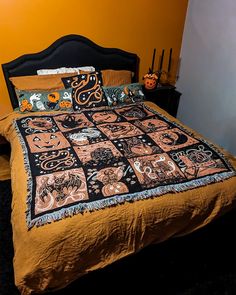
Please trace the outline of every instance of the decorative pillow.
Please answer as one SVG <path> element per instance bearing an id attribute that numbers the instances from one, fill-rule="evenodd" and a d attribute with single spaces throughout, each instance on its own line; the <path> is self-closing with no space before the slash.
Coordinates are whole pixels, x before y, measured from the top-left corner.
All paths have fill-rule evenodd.
<path id="1" fill-rule="evenodd" d="M 101 70 L 103 83 L 103 86 L 120 86 L 126 84 L 130 84 L 132 81 L 132 73 L 131 71 L 123 70 L 113 70 L 110 69 L 106 70 Z"/>
<path id="2" fill-rule="evenodd" d="M 101 74 L 97 72 L 93 72 L 95 73 L 77 75 L 72 77 L 62 78 L 63 83 L 66 88 L 71 87 L 72 89 L 72 98 L 73 106 L 74 110 L 80 110 L 86 108 L 97 107 L 107 105 L 106 100 L 103 94 L 102 87 L 101 88 L 102 83 Z"/>
<path id="3" fill-rule="evenodd" d="M 33 91 L 17 90 L 16 88 L 16 94 L 18 98 L 19 104 L 19 108 L 21 112 L 37 111 L 60 110 L 72 110 L 72 90 L 70 87 L 69 89 L 65 89 L 51 92 L 45 91 Z"/>
<path id="4" fill-rule="evenodd" d="M 63 77 L 73 76 L 78 73 L 66 73 L 62 74 L 43 75 L 39 76 L 40 75 L 23 76 L 11 77 L 10 80 L 17 89 L 24 90 L 42 90 L 46 91 L 46 90 L 50 91 L 53 90 L 64 89 L 64 86 L 61 79 Z"/>
<path id="5" fill-rule="evenodd" d="M 142 84 L 138 83 L 131 83 L 133 84 L 128 84 L 116 87 L 102 87 L 107 101 L 108 106 L 114 106 L 122 104 L 128 104 L 143 101 L 145 97 L 143 92 L 142 89 Z"/>
<path id="6" fill-rule="evenodd" d="M 37 74 L 40 75 L 54 74 L 69 73 L 74 73 L 81 74 L 81 70 L 83 72 L 94 72 L 95 70 L 96 69 L 92 66 L 84 66 L 82 67 L 64 67 L 53 69 L 43 69 L 37 70 Z"/>

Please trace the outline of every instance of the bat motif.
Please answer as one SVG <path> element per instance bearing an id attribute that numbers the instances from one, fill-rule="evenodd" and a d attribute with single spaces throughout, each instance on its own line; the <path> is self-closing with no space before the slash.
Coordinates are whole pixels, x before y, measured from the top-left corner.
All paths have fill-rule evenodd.
<path id="1" fill-rule="evenodd" d="M 39 196 L 42 201 L 45 202 L 44 198 L 48 196 L 48 194 L 55 192 L 57 196 L 56 197 L 56 201 L 64 200 L 67 196 L 65 192 L 65 187 L 67 192 L 69 188 L 70 188 L 78 190 L 81 186 L 82 182 L 79 176 L 71 173 L 68 174 L 69 177 L 66 180 L 65 175 L 65 174 L 58 176 L 54 176 L 54 181 L 53 183 L 49 183 L 49 177 L 45 177 L 42 182 L 42 185 L 39 192 Z"/>

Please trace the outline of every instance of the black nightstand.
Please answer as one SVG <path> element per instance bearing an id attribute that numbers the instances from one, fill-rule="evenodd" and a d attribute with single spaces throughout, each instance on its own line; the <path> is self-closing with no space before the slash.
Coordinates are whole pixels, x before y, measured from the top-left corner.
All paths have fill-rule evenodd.
<path id="1" fill-rule="evenodd" d="M 0 155 L 5 154 L 9 154 L 10 152 L 10 145 L 9 143 L 4 137 L 0 135 Z"/>
<path id="2" fill-rule="evenodd" d="M 153 102 L 173 116 L 176 117 L 178 109 L 179 102 L 181 94 L 181 93 L 176 90 L 175 86 L 174 86 L 167 84 L 168 85 L 163 84 L 163 85 L 152 90 L 146 90 L 143 86 L 143 91 L 145 95 L 147 101 L 151 101 Z"/>

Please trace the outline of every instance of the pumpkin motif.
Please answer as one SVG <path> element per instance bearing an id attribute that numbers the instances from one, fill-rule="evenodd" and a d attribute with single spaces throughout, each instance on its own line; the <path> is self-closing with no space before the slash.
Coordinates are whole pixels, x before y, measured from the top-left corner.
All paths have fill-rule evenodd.
<path id="1" fill-rule="evenodd" d="M 72 107 L 72 103 L 69 101 L 61 101 L 59 104 L 60 108 L 67 109 Z"/>
<path id="2" fill-rule="evenodd" d="M 65 148 L 69 146 L 68 142 L 60 132 L 52 133 L 48 133 L 44 132 L 46 133 L 40 133 L 29 135 L 27 138 L 28 143 L 32 152 L 43 152 L 53 150 L 57 150 L 63 147 L 64 148 L 65 146 Z"/>
<path id="3" fill-rule="evenodd" d="M 49 149 L 56 148 L 61 144 L 60 139 L 57 135 L 52 133 L 53 134 L 46 133 L 45 134 L 35 135 L 33 139 L 33 142 L 35 146 L 39 149 Z"/>
<path id="4" fill-rule="evenodd" d="M 128 193 L 129 191 L 127 186 L 122 182 L 120 180 L 123 176 L 123 170 L 121 167 L 115 168 L 117 167 L 109 167 L 100 170 L 97 175 L 97 180 L 99 180 L 104 185 L 102 189 L 102 194 L 106 197 L 119 194 Z"/>
<path id="5" fill-rule="evenodd" d="M 59 102 L 58 101 L 60 98 L 60 96 L 58 92 L 51 92 L 53 93 L 49 93 L 48 96 L 48 100 L 53 103 Z"/>
<path id="6" fill-rule="evenodd" d="M 33 107 L 32 104 L 29 103 L 27 99 L 23 99 L 21 102 L 20 109 L 21 112 L 27 111 L 31 111 Z"/>
<path id="7" fill-rule="evenodd" d="M 157 84 L 158 77 L 155 73 L 152 73 L 144 75 L 143 80 L 144 78 L 144 87 L 149 90 L 151 90 L 155 88 Z"/>
<path id="8" fill-rule="evenodd" d="M 52 92 L 47 95 L 48 100 L 47 105 L 49 109 L 55 109 L 55 108 L 57 105 L 60 98 L 60 94 L 57 92 Z"/>

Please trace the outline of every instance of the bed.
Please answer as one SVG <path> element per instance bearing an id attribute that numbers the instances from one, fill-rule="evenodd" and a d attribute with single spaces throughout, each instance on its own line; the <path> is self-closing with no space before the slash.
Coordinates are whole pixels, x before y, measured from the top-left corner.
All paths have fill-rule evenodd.
<path id="1" fill-rule="evenodd" d="M 137 55 L 119 49 L 101 47 L 85 37 L 76 35 L 68 35 L 57 40 L 46 49 L 38 53 L 24 55 L 2 66 L 12 105 L 16 110 L 0 119 L 0 133 L 11 143 L 11 176 L 13 197 L 11 222 L 13 230 L 15 283 L 21 294 L 43 293 L 63 288 L 83 275 L 104 267 L 149 245 L 159 243 L 168 239 L 188 234 L 206 225 L 218 217 L 235 208 L 236 196 L 235 158 L 224 150 L 211 143 L 152 103 L 145 100 L 138 82 L 139 59 Z M 37 76 L 38 69 L 76 68 L 75 67 L 93 66 L 96 71 L 75 73 L 63 73 L 58 82 L 58 74 L 52 74 L 54 80 L 47 81 L 50 89 L 45 100 L 41 103 L 38 93 L 42 98 L 45 84 L 38 83 L 40 89 L 27 89 L 16 83 L 33 87 L 31 78 L 25 83 L 26 77 Z M 123 75 L 129 74 L 129 84 L 124 84 Z M 119 87 L 114 80 L 114 74 L 119 76 Z M 64 100 L 59 100 L 60 91 Z M 80 94 L 86 90 L 86 96 Z M 32 91 L 37 93 L 33 96 Z"/>

